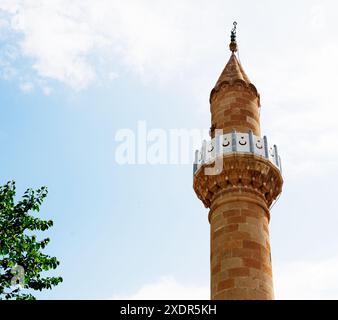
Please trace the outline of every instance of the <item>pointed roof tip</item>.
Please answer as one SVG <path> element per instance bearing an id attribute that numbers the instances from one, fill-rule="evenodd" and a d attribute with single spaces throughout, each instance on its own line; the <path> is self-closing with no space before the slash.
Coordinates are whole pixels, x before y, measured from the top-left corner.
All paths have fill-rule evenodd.
<path id="1" fill-rule="evenodd" d="M 215 86 L 216 87 L 218 87 L 221 83 L 226 82 L 230 83 L 231 84 L 235 82 L 236 80 L 240 80 L 248 84 L 252 84 L 251 83 L 243 68 L 237 58 L 234 52 L 233 51 L 229 60 L 221 74 Z"/>
<path id="2" fill-rule="evenodd" d="M 242 66 L 238 60 L 234 52 L 232 53 L 229 60 L 217 81 L 215 85 L 210 94 L 210 98 L 209 100 L 211 104 L 212 97 L 216 92 L 220 90 L 224 83 L 225 84 L 233 85 L 237 83 L 241 83 L 252 91 L 254 95 L 258 97 L 258 104 L 260 108 L 260 96 L 254 84 L 250 80 L 246 74 Z"/>

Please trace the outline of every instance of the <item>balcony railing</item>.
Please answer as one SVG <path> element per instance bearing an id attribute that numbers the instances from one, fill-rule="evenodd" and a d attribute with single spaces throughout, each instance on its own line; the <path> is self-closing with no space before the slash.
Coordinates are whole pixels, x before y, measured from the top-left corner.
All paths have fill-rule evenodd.
<path id="1" fill-rule="evenodd" d="M 195 150 L 195 159 L 193 167 L 193 174 L 195 174 L 203 164 L 211 163 L 215 161 L 216 157 L 236 153 L 246 153 L 258 155 L 268 160 L 273 164 L 282 172 L 281 161 L 276 145 L 269 144 L 266 135 L 263 138 L 253 135 L 252 130 L 247 133 L 236 132 L 235 130 L 230 133 L 216 136 L 215 138 L 208 142 L 205 139 L 202 144 L 202 150 Z"/>

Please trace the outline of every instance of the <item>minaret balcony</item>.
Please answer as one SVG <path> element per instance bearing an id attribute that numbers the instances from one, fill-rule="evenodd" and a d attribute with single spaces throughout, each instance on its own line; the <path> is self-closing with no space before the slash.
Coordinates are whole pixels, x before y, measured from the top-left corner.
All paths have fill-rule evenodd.
<path id="1" fill-rule="evenodd" d="M 251 129 L 248 133 L 236 132 L 234 129 L 232 132 L 225 134 L 216 134 L 215 138 L 208 142 L 205 139 L 202 144 L 202 150 L 195 150 L 195 160 L 193 166 L 193 174 L 195 175 L 198 170 L 204 165 L 213 163 L 216 159 L 218 157 L 234 154 L 253 154 L 262 157 L 270 162 L 282 173 L 281 159 L 278 153 L 277 146 L 269 143 L 266 136 L 262 137 L 253 135 Z"/>

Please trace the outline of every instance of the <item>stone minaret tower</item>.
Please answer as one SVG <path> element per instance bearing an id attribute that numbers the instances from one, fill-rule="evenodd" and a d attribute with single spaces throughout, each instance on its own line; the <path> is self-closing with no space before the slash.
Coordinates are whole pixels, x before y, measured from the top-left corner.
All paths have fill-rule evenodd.
<path id="1" fill-rule="evenodd" d="M 211 299 L 274 299 L 273 291 L 272 268 L 269 235 L 270 208 L 273 202 L 281 192 L 283 182 L 281 174 L 281 164 L 276 145 L 269 145 L 266 137 L 261 137 L 260 120 L 260 97 L 255 86 L 249 80 L 235 54 L 237 50 L 236 35 L 236 23 L 234 23 L 230 44 L 231 56 L 210 95 L 211 125 L 210 135 L 211 141 L 203 143 L 201 151 L 196 151 L 194 169 L 194 189 L 198 197 L 206 207 L 210 209 L 208 217 L 211 229 L 210 267 L 211 275 Z"/>

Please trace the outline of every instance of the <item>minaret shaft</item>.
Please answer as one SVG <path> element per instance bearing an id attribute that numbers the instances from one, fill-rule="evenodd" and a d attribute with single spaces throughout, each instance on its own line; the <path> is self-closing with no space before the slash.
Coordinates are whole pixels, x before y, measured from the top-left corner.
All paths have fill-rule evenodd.
<path id="1" fill-rule="evenodd" d="M 211 234 L 211 244 L 210 248 L 211 254 L 211 299 L 273 299 L 274 295 L 273 292 L 272 273 L 268 225 L 269 223 L 269 212 L 265 202 L 261 197 L 254 193 L 239 189 L 226 192 L 222 191 L 215 198 L 210 209 L 209 217 Z"/>

